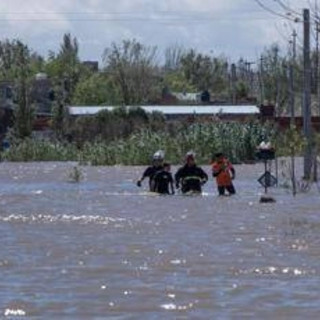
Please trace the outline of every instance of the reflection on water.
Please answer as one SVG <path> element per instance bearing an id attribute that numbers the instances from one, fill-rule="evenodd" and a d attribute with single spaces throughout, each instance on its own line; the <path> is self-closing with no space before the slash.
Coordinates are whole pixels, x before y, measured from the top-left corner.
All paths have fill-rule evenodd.
<path id="1" fill-rule="evenodd" d="M 67 173 L 72 164 L 41 163 L 37 164 L 0 164 L 0 229 L 2 243 L 0 261 L 0 318 L 63 319 L 242 319 L 250 318 L 265 319 L 299 319 L 306 316 L 311 319 L 316 319 L 320 310 L 319 286 L 320 222 L 320 201 L 317 189 L 293 199 L 285 190 L 277 190 L 277 204 L 261 205 L 258 201 L 261 190 L 256 181 L 263 168 L 257 166 L 238 166 L 237 196 L 233 198 L 217 198 L 213 180 L 206 186 L 202 196 L 193 197 L 177 196 L 171 197 L 155 196 L 135 187 L 134 181 L 141 174 L 142 168 L 102 167 L 84 169 L 85 181 L 79 184 L 67 183 Z"/>

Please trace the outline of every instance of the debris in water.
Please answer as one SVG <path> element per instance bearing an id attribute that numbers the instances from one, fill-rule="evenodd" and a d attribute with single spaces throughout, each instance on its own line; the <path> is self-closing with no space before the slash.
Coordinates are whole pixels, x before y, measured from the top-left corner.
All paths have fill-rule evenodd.
<path id="1" fill-rule="evenodd" d="M 260 203 L 274 203 L 277 201 L 271 196 L 267 196 L 263 195 L 265 196 L 261 196 L 260 201 Z"/>

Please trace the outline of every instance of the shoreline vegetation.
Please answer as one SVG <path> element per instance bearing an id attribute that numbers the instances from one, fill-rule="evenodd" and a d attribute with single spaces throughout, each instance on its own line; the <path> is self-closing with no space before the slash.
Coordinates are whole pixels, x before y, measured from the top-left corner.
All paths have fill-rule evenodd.
<path id="1" fill-rule="evenodd" d="M 27 138 L 13 143 L 10 148 L 1 153 L 3 161 L 18 162 L 51 161 L 77 161 L 81 164 L 100 165 L 146 165 L 150 163 L 150 157 L 156 150 L 161 149 L 165 150 L 167 160 L 174 164 L 180 163 L 187 151 L 192 150 L 196 153 L 198 162 L 205 164 L 209 163 L 213 154 L 217 152 L 223 152 L 233 163 L 254 162 L 257 145 L 262 141 L 268 141 L 273 138 L 274 130 L 271 125 L 262 125 L 257 122 L 253 121 L 248 123 L 226 123 L 220 122 L 168 127 L 158 131 L 154 131 L 147 127 L 135 131 L 130 135 L 107 140 L 101 136 L 93 142 L 85 139 L 75 142 L 68 142 L 55 140 Z"/>

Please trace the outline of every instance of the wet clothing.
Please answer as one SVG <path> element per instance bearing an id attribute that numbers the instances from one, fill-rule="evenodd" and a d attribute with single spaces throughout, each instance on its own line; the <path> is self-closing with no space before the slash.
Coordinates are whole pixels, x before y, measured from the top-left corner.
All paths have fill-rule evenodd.
<path id="1" fill-rule="evenodd" d="M 149 178 L 149 187 L 151 192 L 155 192 L 154 179 L 155 175 L 159 172 L 163 170 L 163 166 L 151 166 L 147 168 L 143 174 L 142 179 Z"/>
<path id="2" fill-rule="evenodd" d="M 220 196 L 224 196 L 225 194 L 226 189 L 230 195 L 234 195 L 236 192 L 234 187 L 232 183 L 228 186 L 218 186 L 218 191 Z"/>
<path id="3" fill-rule="evenodd" d="M 224 158 L 221 160 L 217 161 L 212 164 L 212 173 L 214 178 L 215 176 L 217 184 L 219 193 L 219 195 L 224 195 L 226 190 L 231 194 L 235 194 L 236 192 L 232 182 L 233 179 L 235 174 L 235 171 L 232 165 L 228 159 Z"/>
<path id="4" fill-rule="evenodd" d="M 202 185 L 207 182 L 208 178 L 208 176 L 203 170 L 203 169 L 195 165 L 189 167 L 186 163 L 186 165 L 180 168 L 175 175 L 176 186 L 177 188 L 181 186 L 181 190 L 183 193 L 192 192 L 199 192 L 199 194 L 202 190 Z"/>
<path id="5" fill-rule="evenodd" d="M 161 194 L 173 194 L 173 178 L 171 173 L 167 171 L 163 170 L 156 173 L 153 179 L 154 181 L 154 192 Z M 171 193 L 170 193 L 169 189 L 169 185 L 171 188 Z"/>

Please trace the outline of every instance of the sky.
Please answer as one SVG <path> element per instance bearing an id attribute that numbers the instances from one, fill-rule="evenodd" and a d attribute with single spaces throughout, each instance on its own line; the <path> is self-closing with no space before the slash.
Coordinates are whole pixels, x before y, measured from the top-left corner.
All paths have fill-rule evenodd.
<path id="1" fill-rule="evenodd" d="M 9 0 L 0 0 L 0 40 L 18 38 L 25 42 L 34 50 L 45 56 L 51 51 L 58 51 L 64 33 L 70 33 L 78 39 L 81 59 L 86 60 L 96 60 L 100 61 L 105 48 L 109 47 L 112 42 L 119 42 L 125 39 L 135 39 L 149 46 L 157 46 L 160 53 L 164 51 L 166 47 L 177 45 L 187 48 L 193 48 L 200 52 L 216 55 L 223 55 L 232 60 L 242 57 L 248 60 L 257 60 L 263 49 L 275 43 L 279 43 L 283 50 L 287 50 L 288 44 L 293 28 L 298 28 L 298 46 L 301 41 L 301 23 L 293 23 L 289 18 L 295 16 L 295 12 L 290 16 L 286 15 L 286 10 L 273 0 L 258 0 L 268 8 L 285 16 L 278 16 L 264 9 L 254 0 Z M 312 0 L 283 0 L 283 2 L 298 13 Z"/>

